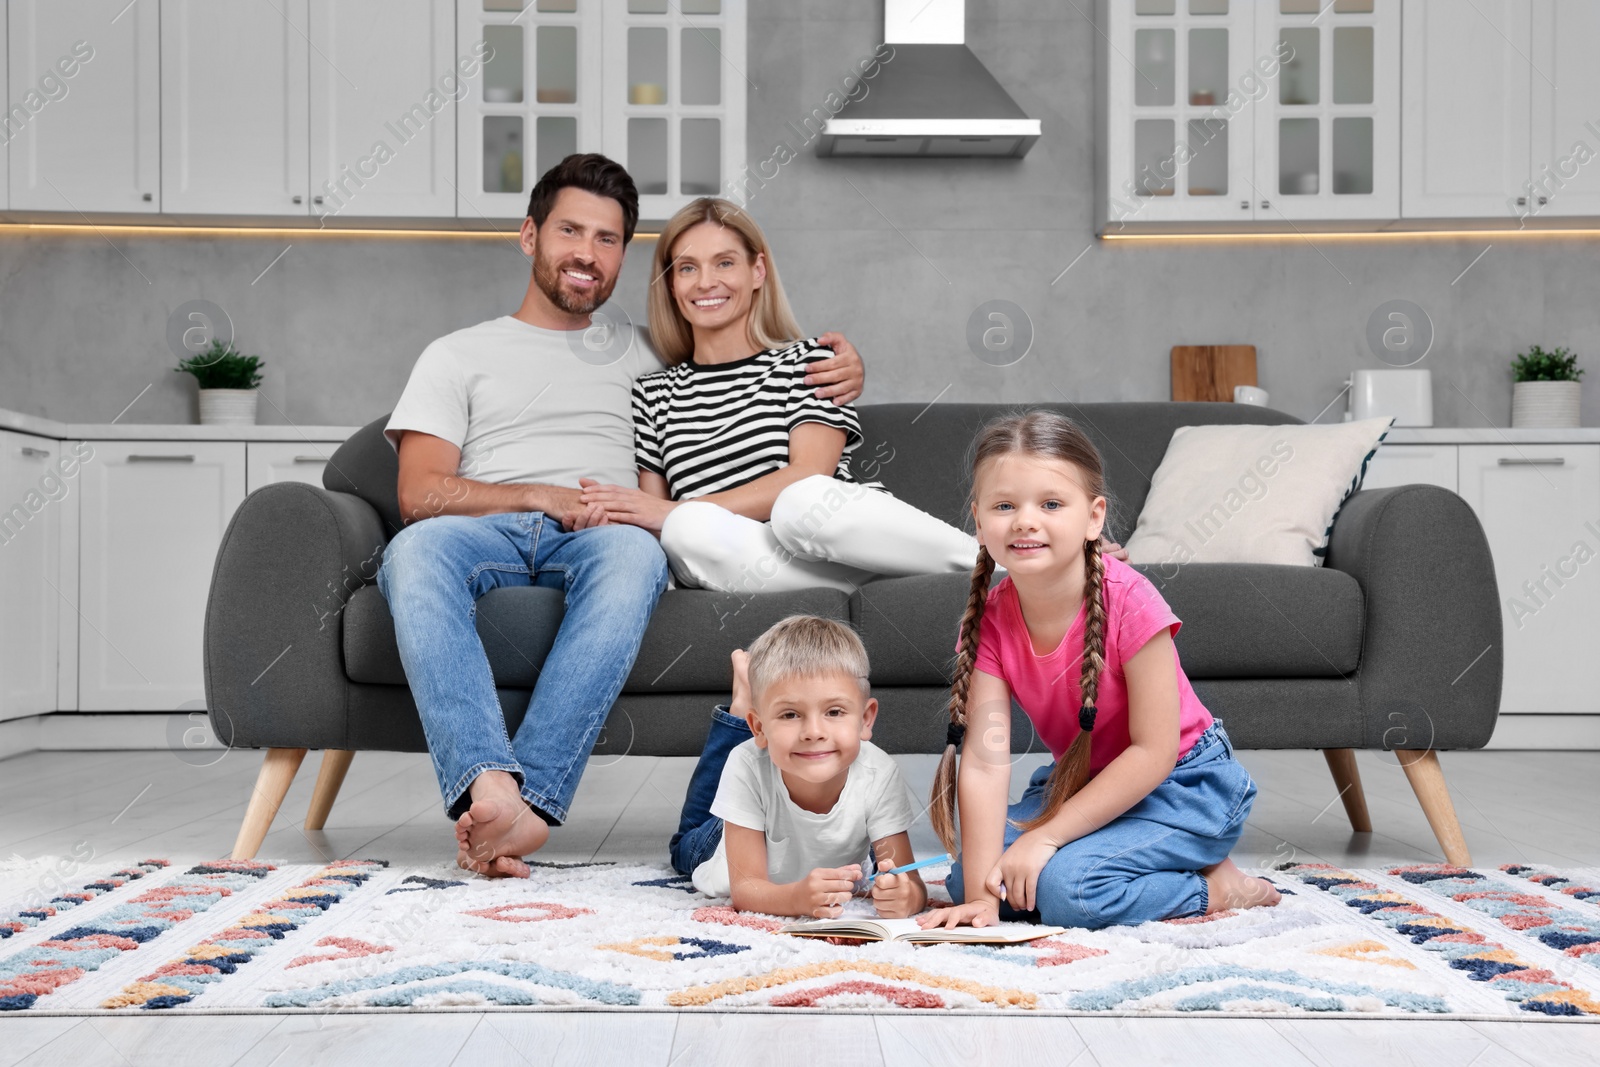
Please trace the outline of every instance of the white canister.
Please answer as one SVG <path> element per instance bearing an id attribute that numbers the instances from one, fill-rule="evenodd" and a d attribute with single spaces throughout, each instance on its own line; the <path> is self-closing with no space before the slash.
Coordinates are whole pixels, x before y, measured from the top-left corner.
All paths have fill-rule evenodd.
<path id="1" fill-rule="evenodd" d="M 200 389 L 199 394 L 199 415 L 201 425 L 252 425 L 256 424 L 258 391 L 253 389 Z"/>
<path id="2" fill-rule="evenodd" d="M 1526 381 L 1514 383 L 1512 417 L 1512 428 L 1575 428 L 1579 426 L 1581 383 L 1577 381 Z"/>
<path id="3" fill-rule="evenodd" d="M 1236 385 L 1234 389 L 1233 400 L 1237 403 L 1267 407 L 1269 395 L 1266 391 L 1258 387 L 1249 385 Z"/>

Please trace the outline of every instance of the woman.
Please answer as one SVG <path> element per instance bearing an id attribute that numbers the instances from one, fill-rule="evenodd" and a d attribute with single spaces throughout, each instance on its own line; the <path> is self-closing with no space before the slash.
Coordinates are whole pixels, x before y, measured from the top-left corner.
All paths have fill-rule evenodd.
<path id="1" fill-rule="evenodd" d="M 804 337 L 787 303 L 765 237 L 747 213 L 727 200 L 702 197 L 672 217 L 656 244 L 648 301 L 650 334 L 669 369 L 637 379 L 633 392 L 639 488 L 587 484 L 582 502 L 603 508 L 607 521 L 630 523 L 657 532 L 679 585 L 749 593 L 826 586 L 850 592 L 872 576 L 971 571 L 977 556 L 973 537 L 893 497 L 876 481 L 862 481 L 850 460 L 863 438 L 854 408 L 816 399 L 803 381 L 808 363 L 829 357 L 831 351 Z"/>

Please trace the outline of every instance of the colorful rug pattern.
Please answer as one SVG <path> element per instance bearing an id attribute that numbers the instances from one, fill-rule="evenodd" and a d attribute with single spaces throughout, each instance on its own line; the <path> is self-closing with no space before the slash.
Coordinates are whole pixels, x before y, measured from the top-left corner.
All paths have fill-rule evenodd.
<path id="1" fill-rule="evenodd" d="M 446 866 L 400 869 L 379 860 L 352 860 L 322 866 L 220 861 L 177 870 L 160 859 L 94 877 L 42 904 L 0 901 L 0 1011 L 24 1013 L 240 1012 L 428 1010 L 455 1007 L 551 1007 L 708 1009 L 1252 1014 L 1293 1013 L 1600 1019 L 1600 872 L 1517 865 L 1495 870 L 1418 865 L 1364 871 L 1295 863 L 1267 873 L 1286 894 L 1278 907 L 1099 931 L 1075 931 L 1015 947 L 834 943 L 786 937 L 773 917 L 737 912 L 657 866 L 623 864 L 539 864 L 528 880 L 488 881 Z"/>

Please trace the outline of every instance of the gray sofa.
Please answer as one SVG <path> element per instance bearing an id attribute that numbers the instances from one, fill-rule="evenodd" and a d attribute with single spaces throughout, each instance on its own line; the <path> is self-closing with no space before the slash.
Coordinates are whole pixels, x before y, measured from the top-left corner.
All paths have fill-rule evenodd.
<path id="1" fill-rule="evenodd" d="M 1340 510 L 1323 567 L 1229 564 L 1142 567 L 1184 623 L 1175 643 L 1198 696 L 1225 722 L 1238 748 L 1322 748 L 1356 830 L 1371 830 L 1352 750 L 1385 749 L 1397 752 L 1450 862 L 1469 861 L 1435 752 L 1484 746 L 1496 726 L 1501 686 L 1502 640 L 1494 568 L 1482 528 L 1462 498 L 1435 486 L 1412 485 L 1357 492 Z M 344 442 L 325 469 L 323 489 L 296 483 L 269 484 L 246 498 L 224 536 L 215 565 L 205 627 L 205 687 L 214 729 L 225 744 L 269 750 L 234 856 L 254 855 L 307 749 L 325 750 L 307 828 L 321 828 L 354 751 L 426 751 L 425 737 L 401 665 L 386 602 L 374 583 L 384 546 L 401 525 L 396 496 L 397 462 L 377 419 Z M 697 755 L 712 706 L 726 698 L 729 654 L 785 615 L 805 611 L 850 621 L 865 640 L 882 709 L 874 739 L 891 752 L 935 752 L 944 740 L 945 687 L 967 582 L 963 574 L 874 580 L 850 595 L 827 589 L 743 595 L 673 589 L 664 594 L 596 753 Z M 898 496 L 970 530 L 965 502 L 968 453 L 978 427 L 1003 405 L 866 405 L 859 408 L 865 438 L 857 462 Z M 1050 404 L 1079 422 L 1103 452 L 1112 500 L 1108 536 L 1127 539 L 1175 427 L 1199 424 L 1300 422 L 1282 412 L 1231 403 Z M 547 588 L 497 589 L 480 600 L 477 618 L 510 732 L 516 730 L 562 615 L 562 594 Z M 1012 733 L 1019 751 L 1042 748 L 1020 712 Z"/>

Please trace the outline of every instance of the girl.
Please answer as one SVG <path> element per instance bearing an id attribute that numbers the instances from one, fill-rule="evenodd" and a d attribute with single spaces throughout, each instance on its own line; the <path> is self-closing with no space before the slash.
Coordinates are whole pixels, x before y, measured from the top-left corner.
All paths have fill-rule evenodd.
<path id="1" fill-rule="evenodd" d="M 607 522 L 626 522 L 657 532 L 679 585 L 745 593 L 829 586 L 850 592 L 872 576 L 970 570 L 978 552 L 973 537 L 891 496 L 878 482 L 861 480 L 850 458 L 863 439 L 854 409 L 817 399 L 803 381 L 809 364 L 833 353 L 803 335 L 787 303 L 764 234 L 745 211 L 725 200 L 702 197 L 672 217 L 657 241 L 648 298 L 650 334 L 669 369 L 637 379 L 633 392 L 639 489 L 584 482 L 583 503 L 601 506 Z"/>
<path id="2" fill-rule="evenodd" d="M 1101 537 L 1107 506 L 1102 461 L 1093 444 L 1073 423 L 1051 411 L 1033 411 L 992 421 L 979 435 L 973 469 L 973 510 L 981 546 L 961 627 L 946 749 L 935 778 L 931 811 L 934 829 L 953 853 L 958 806 L 962 854 L 946 883 L 957 906 L 921 916 L 923 926 L 988 925 L 1006 918 L 1092 928 L 1195 915 L 1279 901 L 1268 881 L 1246 876 L 1226 857 L 1242 830 L 1257 790 L 1222 728 L 1196 697 L 1178 662 L 1172 636 L 1181 624 L 1147 578 L 1106 553 Z M 1010 771 L 1010 702 L 1014 695 L 1057 761 L 1035 773 L 1020 802 L 1007 808 Z M 1009 574 L 991 590 L 989 584 L 997 564 Z"/>

